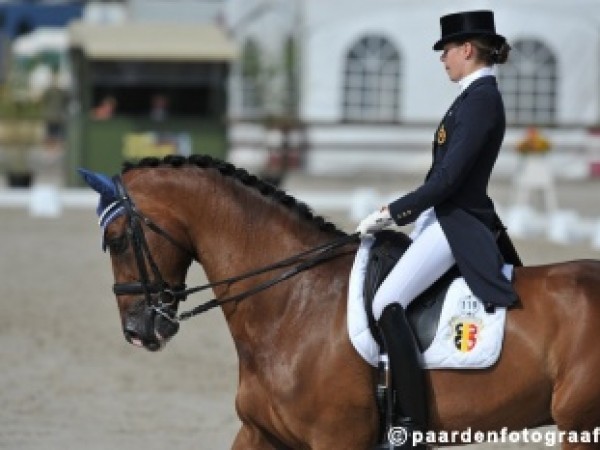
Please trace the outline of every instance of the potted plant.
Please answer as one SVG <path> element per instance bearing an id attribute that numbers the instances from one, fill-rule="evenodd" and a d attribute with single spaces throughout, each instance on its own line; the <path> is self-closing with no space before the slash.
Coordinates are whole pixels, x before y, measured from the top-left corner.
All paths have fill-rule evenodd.
<path id="1" fill-rule="evenodd" d="M 30 187 L 34 177 L 30 162 L 31 151 L 39 139 L 37 130 L 39 122 L 31 105 L 13 101 L 8 101 L 5 97 L 0 112 L 0 136 L 4 149 L 4 166 L 7 182 L 10 187 Z"/>
<path id="2" fill-rule="evenodd" d="M 517 152 L 522 155 L 545 155 L 551 148 L 550 141 L 543 136 L 539 131 L 538 128 L 532 126 L 528 128 L 525 136 L 517 145 Z"/>
<path id="3" fill-rule="evenodd" d="M 26 188 L 31 186 L 33 181 L 33 174 L 28 163 L 29 157 L 29 153 L 27 149 L 19 148 L 8 149 L 6 177 L 8 186 L 18 188 Z"/>

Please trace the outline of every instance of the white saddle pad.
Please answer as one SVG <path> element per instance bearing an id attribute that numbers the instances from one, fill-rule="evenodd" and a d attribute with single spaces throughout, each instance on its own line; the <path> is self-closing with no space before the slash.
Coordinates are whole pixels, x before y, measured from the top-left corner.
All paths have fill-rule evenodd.
<path id="1" fill-rule="evenodd" d="M 486 313 L 481 301 L 473 295 L 463 278 L 458 278 L 451 283 L 447 293 L 435 337 L 431 345 L 422 355 L 422 367 L 428 369 L 457 368 L 470 368 L 475 369 L 488 367 L 496 362 L 501 352 L 507 308 L 497 307 L 493 314 Z M 347 315 L 349 336 L 356 351 L 372 366 L 377 366 L 379 359 L 379 348 L 370 331 L 364 306 L 363 293 L 364 281 L 370 248 L 374 242 L 374 238 L 364 238 L 358 250 L 350 276 Z M 509 280 L 512 275 L 512 265 L 506 265 L 502 270 Z"/>

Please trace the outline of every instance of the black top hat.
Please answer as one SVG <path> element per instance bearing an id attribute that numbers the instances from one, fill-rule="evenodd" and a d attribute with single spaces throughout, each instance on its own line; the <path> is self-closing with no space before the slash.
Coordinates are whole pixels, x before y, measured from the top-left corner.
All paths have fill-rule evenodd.
<path id="1" fill-rule="evenodd" d="M 441 31 L 442 35 L 440 40 L 436 42 L 432 49 L 437 50 L 442 50 L 445 44 L 449 42 L 454 42 L 476 36 L 486 36 L 494 38 L 499 45 L 506 41 L 503 35 L 496 34 L 493 11 L 475 11 L 461 12 L 447 15 L 440 18 Z"/>

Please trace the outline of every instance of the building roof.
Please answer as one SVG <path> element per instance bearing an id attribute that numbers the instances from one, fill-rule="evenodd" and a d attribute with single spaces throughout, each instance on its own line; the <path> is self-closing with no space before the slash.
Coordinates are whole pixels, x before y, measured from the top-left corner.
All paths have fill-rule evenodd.
<path id="1" fill-rule="evenodd" d="M 236 46 L 220 27 L 210 24 L 145 23 L 95 24 L 80 21 L 72 23 L 69 27 L 69 34 L 70 46 L 80 48 L 90 59 L 127 60 L 208 61 L 229 61 L 236 57 Z"/>

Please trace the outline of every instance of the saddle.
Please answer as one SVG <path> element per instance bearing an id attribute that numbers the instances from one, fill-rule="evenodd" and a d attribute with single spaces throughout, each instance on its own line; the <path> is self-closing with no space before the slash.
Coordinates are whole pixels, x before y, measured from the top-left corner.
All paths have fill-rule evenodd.
<path id="1" fill-rule="evenodd" d="M 365 277 L 364 290 L 364 301 L 370 330 L 377 343 L 382 347 L 382 338 L 372 312 L 372 303 L 377 289 L 412 242 L 406 234 L 389 230 L 384 230 L 377 233 L 375 241 L 371 248 Z M 438 326 L 445 296 L 452 281 L 461 275 L 456 265 L 454 266 L 431 286 L 410 303 L 406 311 L 406 315 L 419 349 L 422 353 L 432 344 Z"/>

